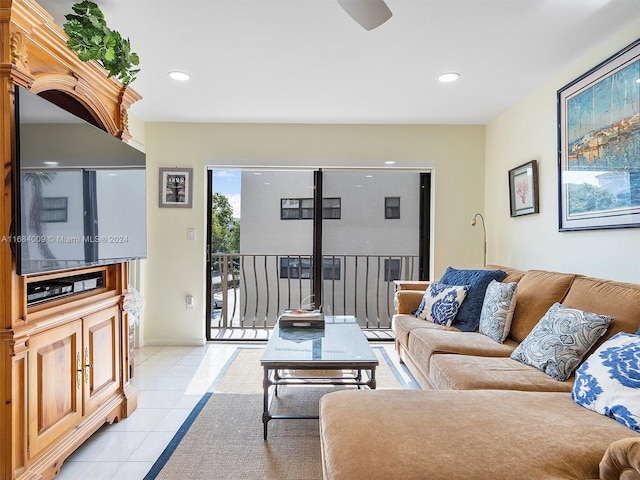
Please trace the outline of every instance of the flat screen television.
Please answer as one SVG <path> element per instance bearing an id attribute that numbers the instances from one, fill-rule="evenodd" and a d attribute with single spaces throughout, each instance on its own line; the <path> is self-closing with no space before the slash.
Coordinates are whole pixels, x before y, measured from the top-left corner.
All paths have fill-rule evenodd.
<path id="1" fill-rule="evenodd" d="M 92 119 L 85 112 L 84 119 L 71 113 L 49 100 L 17 86 L 15 100 L 17 173 L 15 179 L 15 195 L 11 240 L 19 276 L 121 262 L 146 257 L 146 205 L 145 154 L 92 124 Z M 80 104 L 65 94 L 69 102 Z"/>

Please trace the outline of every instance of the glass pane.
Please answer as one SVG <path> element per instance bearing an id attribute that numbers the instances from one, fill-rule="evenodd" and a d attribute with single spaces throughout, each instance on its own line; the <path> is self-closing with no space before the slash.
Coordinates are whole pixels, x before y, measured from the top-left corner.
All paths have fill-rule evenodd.
<path id="1" fill-rule="evenodd" d="M 323 215 L 332 210 L 327 207 L 339 206 L 340 215 L 338 219 L 323 222 L 323 256 L 340 260 L 339 271 L 331 275 L 330 264 L 323 263 L 323 305 L 328 312 L 339 315 L 355 315 L 360 325 L 375 328 L 389 328 L 393 311 L 394 279 L 418 279 L 419 265 L 419 255 L 420 172 L 381 171 L 331 171 L 323 170 Z M 403 217 L 393 221 L 393 229 L 385 218 L 385 211 L 388 206 L 398 218 L 400 199 L 402 199 Z"/>

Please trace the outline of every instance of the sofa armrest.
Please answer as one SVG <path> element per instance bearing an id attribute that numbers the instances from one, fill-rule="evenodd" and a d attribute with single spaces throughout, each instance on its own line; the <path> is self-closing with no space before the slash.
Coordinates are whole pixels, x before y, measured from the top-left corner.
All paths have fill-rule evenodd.
<path id="1" fill-rule="evenodd" d="M 395 310 L 394 313 L 399 314 L 412 314 L 419 306 L 424 295 L 424 291 L 414 290 L 400 290 L 395 293 L 394 298 L 394 306 Z"/>
<path id="2" fill-rule="evenodd" d="M 427 288 L 431 282 L 429 281 L 400 280 L 394 280 L 393 282 L 395 286 L 395 291 L 408 290 L 420 290 L 424 292 Z"/>
<path id="3" fill-rule="evenodd" d="M 599 465 L 600 476 L 600 480 L 635 480 L 640 479 L 640 437 L 635 437 L 631 438 L 627 438 L 613 442 L 606 451 Z"/>

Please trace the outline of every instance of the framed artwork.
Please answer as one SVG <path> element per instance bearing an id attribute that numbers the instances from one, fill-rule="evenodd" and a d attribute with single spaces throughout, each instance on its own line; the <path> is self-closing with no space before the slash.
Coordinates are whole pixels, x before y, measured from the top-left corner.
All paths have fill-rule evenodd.
<path id="1" fill-rule="evenodd" d="M 537 160 L 533 160 L 508 171 L 509 173 L 510 211 L 512 217 L 520 216 L 539 212 L 538 187 L 538 175 Z"/>
<path id="2" fill-rule="evenodd" d="M 640 39 L 627 47 L 558 91 L 559 209 L 559 231 L 640 227 Z"/>
<path id="3" fill-rule="evenodd" d="M 192 208 L 192 188 L 193 168 L 160 168 L 159 205 L 162 208 Z"/>

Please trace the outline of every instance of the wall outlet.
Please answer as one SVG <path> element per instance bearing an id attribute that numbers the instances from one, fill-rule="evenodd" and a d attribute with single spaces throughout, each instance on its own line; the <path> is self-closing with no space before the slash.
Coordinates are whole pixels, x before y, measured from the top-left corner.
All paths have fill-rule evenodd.
<path id="1" fill-rule="evenodd" d="M 187 295 L 186 298 L 186 309 L 189 310 L 195 310 L 195 300 L 193 296 L 189 295 Z"/>

